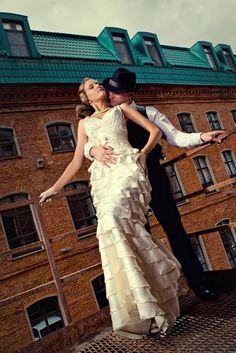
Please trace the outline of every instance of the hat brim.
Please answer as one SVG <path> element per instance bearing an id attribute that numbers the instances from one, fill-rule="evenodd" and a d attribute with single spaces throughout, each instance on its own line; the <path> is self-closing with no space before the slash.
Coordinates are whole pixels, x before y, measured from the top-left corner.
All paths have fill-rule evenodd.
<path id="1" fill-rule="evenodd" d="M 110 85 L 109 82 L 111 79 L 111 77 L 104 79 L 102 83 L 102 84 L 105 89 L 106 90 L 110 92 L 121 93 L 137 92 L 136 91 L 137 89 L 137 85 L 133 86 L 135 87 L 130 88 L 126 87 L 128 88 L 124 88 L 120 87 L 122 88 L 115 87 Z"/>

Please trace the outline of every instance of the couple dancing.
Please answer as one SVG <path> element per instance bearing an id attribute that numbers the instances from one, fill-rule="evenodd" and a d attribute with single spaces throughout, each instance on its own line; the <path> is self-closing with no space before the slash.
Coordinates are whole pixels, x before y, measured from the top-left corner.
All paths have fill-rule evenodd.
<path id="1" fill-rule="evenodd" d="M 146 174 L 145 160 L 148 155 L 148 169 L 152 163 L 150 156 L 161 136 L 160 129 L 127 103 L 118 104 L 112 107 L 108 104 L 106 90 L 95 80 L 87 77 L 81 84 L 79 90 L 80 98 L 83 104 L 77 108 L 77 115 L 82 116 L 87 115 L 84 110 L 84 105 L 90 108 L 87 116 L 79 121 L 77 137 L 77 146 L 72 160 L 63 173 L 53 186 L 40 195 L 41 203 L 56 194 L 71 180 L 82 164 L 85 150 L 96 153 L 103 156 L 103 163 L 95 159 L 89 169 L 91 176 L 91 192 L 98 219 L 97 230 L 97 235 L 106 285 L 106 292 L 109 303 L 113 327 L 114 331 L 123 331 L 138 334 L 146 334 L 150 332 L 166 332 L 172 326 L 179 314 L 179 307 L 177 294 L 180 265 L 176 258 L 155 238 L 145 228 L 147 211 L 151 200 L 150 195 L 151 187 Z M 118 69 L 111 79 L 105 80 L 104 85 L 111 90 L 113 89 L 125 93 L 133 92 L 136 78 L 134 73 L 124 69 Z M 147 140 L 140 151 L 136 148 L 132 147 L 128 139 L 127 124 L 137 124 L 148 132 Z M 212 139 L 212 135 L 205 135 L 205 139 Z"/>

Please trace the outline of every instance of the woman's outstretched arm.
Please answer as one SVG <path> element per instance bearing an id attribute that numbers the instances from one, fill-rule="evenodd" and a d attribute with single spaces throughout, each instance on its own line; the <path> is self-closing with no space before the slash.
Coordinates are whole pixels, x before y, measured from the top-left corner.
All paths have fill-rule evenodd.
<path id="1" fill-rule="evenodd" d="M 77 140 L 77 144 L 72 161 L 70 163 L 66 168 L 62 175 L 60 177 L 55 183 L 52 187 L 40 194 L 40 198 L 39 202 L 42 203 L 52 196 L 57 194 L 73 177 L 79 170 L 81 167 L 83 161 L 84 155 L 84 145 L 86 144 L 87 140 L 87 136 L 84 127 L 84 120 L 80 120 L 78 125 Z"/>
<path id="2" fill-rule="evenodd" d="M 143 152 L 146 156 L 153 149 L 160 139 L 162 134 L 159 128 L 147 119 L 141 114 L 137 111 L 132 108 L 126 103 L 122 103 L 120 106 L 126 118 L 127 118 L 138 124 L 148 131 L 150 133 L 149 138 L 146 144 L 142 149 L 141 152 Z"/>

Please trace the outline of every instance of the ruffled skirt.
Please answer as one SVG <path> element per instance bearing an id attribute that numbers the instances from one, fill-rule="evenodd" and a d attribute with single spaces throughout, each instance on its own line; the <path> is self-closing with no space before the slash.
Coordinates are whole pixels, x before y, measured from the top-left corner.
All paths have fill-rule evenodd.
<path id="1" fill-rule="evenodd" d="M 113 327 L 115 331 L 120 330 L 138 334 L 145 334 L 149 332 L 151 319 L 155 320 L 156 324 L 160 330 L 165 331 L 174 323 L 179 314 L 179 307 L 177 293 L 177 284 L 180 273 L 178 261 L 162 244 L 156 237 L 150 235 L 144 228 L 146 221 L 145 213 L 147 213 L 151 189 L 142 169 L 137 162 L 138 155 L 137 150 L 130 149 L 119 157 L 118 163 L 108 168 L 103 166 L 98 162 L 94 161 L 89 170 L 91 174 L 91 192 L 98 219 L 97 232 L 106 288 L 106 293 L 109 303 Z"/>

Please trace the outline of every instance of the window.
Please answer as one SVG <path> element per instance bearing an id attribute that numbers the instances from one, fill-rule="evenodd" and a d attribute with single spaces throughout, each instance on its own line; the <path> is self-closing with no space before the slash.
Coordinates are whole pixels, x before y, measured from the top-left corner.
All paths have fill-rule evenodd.
<path id="1" fill-rule="evenodd" d="M 116 50 L 120 58 L 122 63 L 127 64 L 132 64 L 132 59 L 128 45 L 126 41 L 126 38 L 124 34 L 114 33 L 112 35 L 114 42 Z"/>
<path id="2" fill-rule="evenodd" d="M 39 301 L 28 307 L 27 312 L 30 321 L 31 327 L 33 334 L 35 340 L 37 340 L 63 327 L 64 327 L 64 323 L 58 303 L 57 297 L 48 297 L 50 298 L 45 298 Z"/>
<path id="3" fill-rule="evenodd" d="M 19 207 L 15 207 L 1 212 L 1 216 L 2 222 L 7 239 L 8 243 L 10 249 L 14 249 L 39 241 L 39 237 L 36 228 L 31 209 L 29 205 Z M 1 199 L 0 200 L 0 206 L 6 205 L 7 206 L 18 201 L 28 200 L 28 194 L 20 193 L 7 196 Z M 12 253 L 12 258 L 14 258 L 28 254 L 42 249 L 42 246 L 35 246 L 35 248 L 28 249 L 17 252 Z"/>
<path id="4" fill-rule="evenodd" d="M 25 34 L 22 26 L 21 23 L 7 22 L 3 22 L 3 26 L 6 33 L 9 44 L 11 51 L 12 56 L 23 57 L 29 57 L 30 55 L 26 40 Z"/>
<path id="5" fill-rule="evenodd" d="M 223 49 L 223 53 L 227 62 L 228 66 L 232 69 L 233 72 L 236 72 L 236 66 L 233 59 L 231 54 L 229 50 L 230 49 L 225 49 L 227 48 Z"/>
<path id="6" fill-rule="evenodd" d="M 207 112 L 206 114 L 210 127 L 212 131 L 216 130 L 220 130 L 222 129 L 219 119 L 217 112 Z"/>
<path id="7" fill-rule="evenodd" d="M 170 165 L 165 168 L 170 182 L 172 194 L 175 200 L 184 195 L 179 181 L 178 177 L 176 173 L 175 167 L 172 165 Z"/>
<path id="8" fill-rule="evenodd" d="M 226 150 L 228 151 L 223 151 L 222 154 L 223 159 L 226 170 L 229 177 L 232 178 L 236 176 L 236 167 L 235 160 L 233 156 L 233 154 L 231 150 Z"/>
<path id="9" fill-rule="evenodd" d="M 203 49 L 206 56 L 209 64 L 213 69 L 213 70 L 217 70 L 217 67 L 214 59 L 212 53 L 211 47 L 205 46 L 203 46 Z"/>
<path id="10" fill-rule="evenodd" d="M 232 110 L 231 112 L 235 125 L 236 123 L 236 110 Z"/>
<path id="11" fill-rule="evenodd" d="M 193 158 L 194 163 L 197 173 L 199 179 L 201 183 L 203 188 L 207 187 L 214 184 L 210 171 L 208 166 L 206 157 L 204 156 L 199 156 Z M 212 191 L 210 192 L 205 192 L 208 194 L 216 191 Z"/>
<path id="12" fill-rule="evenodd" d="M 92 201 L 91 197 L 90 192 L 84 192 L 82 193 L 66 197 L 73 220 L 75 228 L 78 229 L 84 228 L 93 225 L 97 223 L 97 219 L 95 214 L 95 210 Z M 75 189 L 79 189 L 82 187 L 88 187 L 88 181 L 77 181 L 66 185 L 64 188 L 64 191 L 74 190 Z"/>
<path id="13" fill-rule="evenodd" d="M 5 159 L 9 158 L 18 157 L 19 156 L 19 152 L 17 149 L 14 133 L 14 130 L 10 128 L 0 128 L 0 159 Z"/>
<path id="14" fill-rule="evenodd" d="M 233 233 L 233 229 L 230 229 L 230 226 L 229 229 L 221 230 L 219 231 L 221 239 L 223 243 L 228 259 L 232 268 L 236 268 L 236 247 L 235 234 Z M 230 223 L 230 222 L 229 218 L 218 223 L 217 225 L 226 225 Z"/>
<path id="15" fill-rule="evenodd" d="M 75 149 L 75 141 L 72 133 L 71 126 L 70 124 L 61 124 L 57 123 L 59 124 L 55 124 L 49 125 L 47 126 L 47 130 L 50 141 L 51 147 L 53 152 L 72 151 Z"/>
<path id="16" fill-rule="evenodd" d="M 93 290 L 94 290 L 99 308 L 102 309 L 102 308 L 107 306 L 108 305 L 108 301 L 106 297 L 106 293 L 104 280 L 104 276 L 103 274 L 99 276 L 92 281 Z"/>
<path id="17" fill-rule="evenodd" d="M 176 115 L 180 124 L 181 128 L 183 132 L 190 133 L 195 132 L 195 129 L 192 121 L 191 114 L 189 113 L 180 113 Z"/>
<path id="18" fill-rule="evenodd" d="M 190 241 L 194 252 L 202 266 L 204 271 L 208 271 L 209 269 L 201 244 L 200 240 L 196 237 L 190 237 Z"/>
<path id="19" fill-rule="evenodd" d="M 145 37 L 144 40 L 146 46 L 148 50 L 150 56 L 154 62 L 156 66 L 162 66 L 162 63 L 156 47 L 154 39 L 152 38 Z"/>

